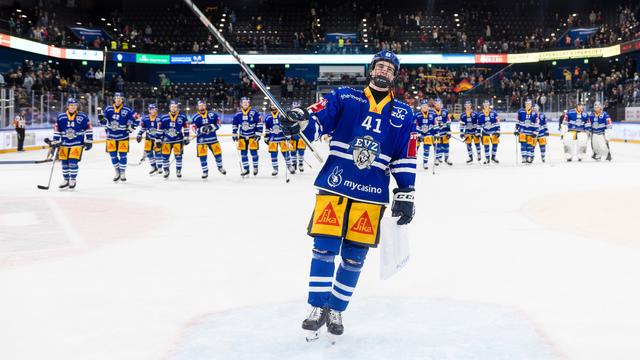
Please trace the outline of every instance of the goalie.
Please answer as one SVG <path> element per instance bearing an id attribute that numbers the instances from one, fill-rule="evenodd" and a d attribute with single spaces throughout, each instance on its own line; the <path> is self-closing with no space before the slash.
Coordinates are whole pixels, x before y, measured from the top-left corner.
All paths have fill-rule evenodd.
<path id="1" fill-rule="evenodd" d="M 591 133 L 591 145 L 593 152 L 592 158 L 599 161 L 604 158 L 608 161 L 612 160 L 608 139 L 610 138 L 612 130 L 612 120 L 608 113 L 604 111 L 600 102 L 595 102 L 594 107 L 594 111 L 589 118 L 589 130 Z"/>
<path id="2" fill-rule="evenodd" d="M 587 127 L 587 123 L 589 119 L 588 113 L 584 111 L 583 104 L 579 103 L 575 109 L 570 109 L 567 113 L 561 125 L 561 131 L 564 148 L 564 151 L 567 162 L 571 162 L 576 156 L 578 161 L 582 161 L 586 155 L 588 138 Z"/>

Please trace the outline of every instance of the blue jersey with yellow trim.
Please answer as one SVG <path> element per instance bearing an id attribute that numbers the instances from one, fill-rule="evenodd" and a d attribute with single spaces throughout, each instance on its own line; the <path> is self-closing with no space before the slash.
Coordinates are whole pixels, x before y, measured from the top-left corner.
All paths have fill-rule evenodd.
<path id="1" fill-rule="evenodd" d="M 280 123 L 281 117 L 278 111 L 270 112 L 266 115 L 264 120 L 265 134 L 265 138 L 270 142 L 275 141 L 273 142 L 283 141 L 285 140 L 285 136 Z"/>
<path id="2" fill-rule="evenodd" d="M 492 110 L 485 112 L 484 110 L 478 113 L 478 127 L 484 135 L 492 135 L 500 132 L 500 123 L 498 115 L 496 111 Z"/>
<path id="3" fill-rule="evenodd" d="M 158 129 L 160 121 L 160 116 L 152 117 L 149 115 L 144 115 L 140 121 L 140 128 L 138 132 L 138 136 L 141 136 L 144 132 L 146 135 L 146 139 L 151 140 L 156 140 L 158 137 Z"/>
<path id="4" fill-rule="evenodd" d="M 93 133 L 89 118 L 84 112 L 77 112 L 73 114 L 65 112 L 59 114 L 54 125 L 54 132 L 53 141 L 58 142 L 63 146 L 77 146 L 84 145 L 85 141 L 89 142 L 93 142 Z"/>
<path id="5" fill-rule="evenodd" d="M 431 110 L 428 110 L 426 113 L 421 111 L 416 113 L 414 117 L 416 125 L 416 130 L 423 136 L 434 136 L 434 122 L 435 116 L 429 116 Z M 435 115 L 435 113 L 432 114 Z"/>
<path id="6" fill-rule="evenodd" d="M 589 118 L 588 129 L 590 131 L 594 134 L 602 134 L 608 129 L 612 129 L 612 119 L 606 111 L 604 111 L 598 114 L 594 113 L 589 114 Z"/>
<path id="7" fill-rule="evenodd" d="M 463 111 L 460 116 L 460 133 L 468 135 L 476 135 L 479 133 L 478 124 L 478 113 L 474 111 L 467 112 Z"/>
<path id="8" fill-rule="evenodd" d="M 588 113 L 583 111 L 578 113 L 577 109 L 569 109 L 565 118 L 568 125 L 568 131 L 574 131 L 581 132 L 586 131 L 586 125 L 589 119 Z"/>
<path id="9" fill-rule="evenodd" d="M 162 116 L 160 122 L 158 134 L 158 138 L 165 143 L 175 143 L 183 141 L 185 137 L 189 137 L 189 130 L 187 118 L 183 113 L 177 113 L 173 115 L 169 113 Z"/>
<path id="10" fill-rule="evenodd" d="M 122 105 L 118 108 L 113 105 L 109 105 L 104 111 L 104 120 L 100 122 L 106 127 L 107 139 L 116 140 L 123 140 L 129 138 L 129 128 L 135 125 L 134 112 L 129 107 Z"/>
<path id="11" fill-rule="evenodd" d="M 320 101 L 309 108 L 311 114 L 309 126 L 304 130 L 304 134 L 312 140 L 318 134 L 330 134 L 332 139 L 330 143 L 330 154 L 314 183 L 317 188 L 358 200 L 367 202 L 385 204 L 389 202 L 389 192 L 390 174 L 394 177 L 399 188 L 414 188 L 416 169 L 417 133 L 413 132 L 415 128 L 413 112 L 409 106 L 393 98 L 391 93 L 377 103 L 368 87 L 363 91 L 345 87 L 341 87 L 324 96 Z"/>
<path id="12" fill-rule="evenodd" d="M 207 111 L 203 113 L 198 112 L 193 116 L 191 122 L 195 128 L 197 136 L 197 144 L 209 144 L 213 143 L 218 142 L 216 131 L 220 128 L 220 120 L 218 116 L 215 112 L 209 112 Z"/>
<path id="13" fill-rule="evenodd" d="M 539 122 L 539 126 L 538 137 L 542 137 L 550 135 L 549 134 L 547 120 L 546 116 L 544 113 L 540 112 L 538 118 Z"/>
<path id="14" fill-rule="evenodd" d="M 539 127 L 538 118 L 538 114 L 533 108 L 528 111 L 522 107 L 518 112 L 517 119 L 516 127 L 516 131 L 523 134 L 530 135 L 534 136 L 538 134 Z"/>
<path id="15" fill-rule="evenodd" d="M 434 130 L 436 136 L 440 136 L 447 135 L 451 133 L 451 120 L 449 112 L 445 107 L 440 110 L 433 108 L 430 109 L 430 113 L 433 113 L 435 117 L 434 120 L 435 121 Z"/>
<path id="16" fill-rule="evenodd" d="M 260 113 L 256 109 L 251 108 L 247 110 L 240 109 L 242 110 L 234 115 L 232 125 L 232 132 L 234 135 L 239 133 L 239 136 L 248 138 L 253 137 L 257 135 L 261 135 L 263 131 L 263 125 Z"/>

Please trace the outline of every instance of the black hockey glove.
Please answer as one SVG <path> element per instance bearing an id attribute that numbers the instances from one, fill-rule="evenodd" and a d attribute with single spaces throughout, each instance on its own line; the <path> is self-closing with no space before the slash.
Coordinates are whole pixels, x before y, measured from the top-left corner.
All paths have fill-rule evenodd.
<path id="1" fill-rule="evenodd" d="M 239 138 L 240 137 L 236 134 L 234 134 L 232 135 L 232 139 L 234 142 L 238 142 Z"/>
<path id="2" fill-rule="evenodd" d="M 281 124 L 283 128 L 285 135 L 289 136 L 297 134 L 307 126 L 309 119 L 309 114 L 307 110 L 302 108 L 295 108 L 286 112 L 286 116 L 281 120 Z"/>
<path id="3" fill-rule="evenodd" d="M 93 145 L 92 142 L 86 142 L 84 145 L 84 149 L 88 151 L 89 149 L 90 151 Z"/>
<path id="4" fill-rule="evenodd" d="M 136 142 L 139 143 L 142 141 L 142 135 L 140 134 L 136 136 Z"/>
<path id="5" fill-rule="evenodd" d="M 392 217 L 400 217 L 397 222 L 398 225 L 404 225 L 409 224 L 412 220 L 414 216 L 415 212 L 414 203 L 414 193 L 415 189 L 405 188 L 397 188 L 393 190 L 394 196 L 392 206 Z"/>
<path id="6" fill-rule="evenodd" d="M 256 143 L 259 143 L 261 138 L 261 136 L 259 135 L 255 135 L 255 136 L 254 138 Z"/>
<path id="7" fill-rule="evenodd" d="M 184 142 L 184 146 L 185 146 L 189 145 L 190 141 L 189 136 L 185 136 L 183 142 Z"/>

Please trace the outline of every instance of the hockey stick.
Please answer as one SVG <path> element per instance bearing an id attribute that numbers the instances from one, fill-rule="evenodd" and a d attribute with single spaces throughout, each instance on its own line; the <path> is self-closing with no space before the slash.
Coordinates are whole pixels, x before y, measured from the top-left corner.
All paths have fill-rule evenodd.
<path id="1" fill-rule="evenodd" d="M 286 116 L 286 112 L 280 103 L 275 98 L 258 77 L 246 64 L 235 50 L 218 30 L 191 0 L 184 0 L 186 4 L 205 26 L 209 31 L 217 40 L 224 49 L 236 60 L 243 70 L 269 99 L 280 113 Z M 321 163 L 325 162 L 323 159 L 302 132 L 299 133 L 301 137 L 316 158 Z"/>
<path id="2" fill-rule="evenodd" d="M 433 150 L 434 155 L 434 159 L 432 167 L 432 175 L 434 175 L 436 174 L 435 167 L 436 169 L 437 153 L 437 143 L 438 141 L 435 135 L 433 135 L 433 140 L 434 152 Z"/>
<path id="3" fill-rule="evenodd" d="M 37 164 L 44 163 L 52 161 L 53 160 L 8 160 L 6 161 L 0 161 L 0 165 L 4 165 L 21 164 Z"/>
<path id="4" fill-rule="evenodd" d="M 57 162 L 58 158 L 57 156 L 54 156 L 52 163 L 50 174 L 48 182 L 46 186 L 42 185 L 37 185 L 37 188 L 43 190 L 48 190 L 50 187 L 55 166 L 56 162 Z"/>

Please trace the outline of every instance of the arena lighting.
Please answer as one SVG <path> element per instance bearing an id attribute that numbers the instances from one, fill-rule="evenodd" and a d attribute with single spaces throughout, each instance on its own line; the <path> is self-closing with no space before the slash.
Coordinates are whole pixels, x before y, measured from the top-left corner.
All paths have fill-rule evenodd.
<path id="1" fill-rule="evenodd" d="M 101 18 L 101 21 L 106 21 L 106 19 L 105 18 Z"/>
<path id="2" fill-rule="evenodd" d="M 456 13 L 455 12 L 454 17 L 458 17 L 458 13 Z"/>
<path id="3" fill-rule="evenodd" d="M 26 18 L 27 18 L 27 16 L 23 14 L 24 15 L 22 15 L 19 17 Z"/>
<path id="4" fill-rule="evenodd" d="M 366 18 L 363 18 L 362 20 L 363 22 L 367 22 Z"/>
<path id="5" fill-rule="evenodd" d="M 16 12 L 20 13 L 23 11 L 20 9 L 16 9 Z"/>
<path id="6" fill-rule="evenodd" d="M 368 48 L 368 45 L 366 44 L 363 46 L 366 48 Z"/>
<path id="7" fill-rule="evenodd" d="M 110 23 L 105 24 L 108 26 L 109 26 L 113 25 Z"/>
<path id="8" fill-rule="evenodd" d="M 227 20 L 224 18 L 222 18 L 221 21 L 224 22 Z"/>
<path id="9" fill-rule="evenodd" d="M 555 33 L 551 33 L 551 36 L 554 37 L 555 35 Z"/>
<path id="10" fill-rule="evenodd" d="M 577 13 L 573 13 L 573 15 L 572 13 L 573 17 L 577 17 Z"/>
<path id="11" fill-rule="evenodd" d="M 82 23 L 80 22 L 76 22 L 76 25 L 82 25 Z"/>

